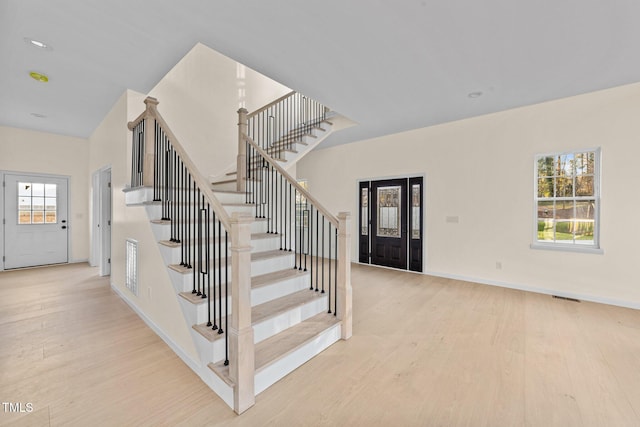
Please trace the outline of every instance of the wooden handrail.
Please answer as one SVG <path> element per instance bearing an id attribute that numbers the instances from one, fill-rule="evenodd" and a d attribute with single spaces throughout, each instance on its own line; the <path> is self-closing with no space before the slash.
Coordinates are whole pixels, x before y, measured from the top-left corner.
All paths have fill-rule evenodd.
<path id="1" fill-rule="evenodd" d="M 292 185 L 308 200 L 314 205 L 316 209 L 322 213 L 337 229 L 339 225 L 338 219 L 333 215 L 312 196 L 298 182 L 273 160 L 271 156 L 267 153 L 255 143 L 252 138 L 245 134 L 242 134 L 243 138 L 275 169 Z"/>
<path id="2" fill-rule="evenodd" d="M 213 193 L 209 183 L 199 171 L 185 150 L 158 111 L 156 107 L 158 102 L 155 98 L 149 97 L 145 100 L 147 108 L 140 116 L 133 121 L 127 124 L 131 131 L 142 119 L 151 118 L 155 119 L 169 139 L 175 151 L 182 160 L 193 179 L 200 189 L 205 198 L 210 204 L 219 220 L 227 231 L 231 231 L 231 221 L 230 217 L 222 205 Z"/>
<path id="3" fill-rule="evenodd" d="M 272 106 L 293 95 L 297 92 L 295 91 L 291 91 L 270 103 L 266 105 L 255 111 L 248 114 L 247 117 L 249 119 L 258 114 L 266 110 Z"/>
<path id="4" fill-rule="evenodd" d="M 147 110 L 145 109 L 137 118 L 132 121 L 128 122 L 128 128 L 129 130 L 133 130 L 141 121 L 147 117 Z"/>

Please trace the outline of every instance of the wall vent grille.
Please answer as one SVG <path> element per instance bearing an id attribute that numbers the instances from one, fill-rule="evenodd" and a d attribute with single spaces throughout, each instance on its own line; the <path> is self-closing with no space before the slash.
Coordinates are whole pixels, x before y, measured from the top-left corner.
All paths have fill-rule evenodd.
<path id="1" fill-rule="evenodd" d="M 126 276 L 125 285 L 134 295 L 138 296 L 138 241 L 131 239 L 127 239 L 126 244 L 126 270 L 125 272 Z"/>

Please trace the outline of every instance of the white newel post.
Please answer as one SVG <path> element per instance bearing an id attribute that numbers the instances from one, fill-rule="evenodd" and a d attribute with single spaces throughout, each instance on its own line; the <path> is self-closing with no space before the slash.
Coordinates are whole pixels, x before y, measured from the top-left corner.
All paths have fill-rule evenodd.
<path id="1" fill-rule="evenodd" d="M 239 118 L 238 127 L 238 144 L 237 167 L 237 191 L 245 192 L 246 186 L 246 175 L 247 177 L 246 168 L 246 143 L 243 135 L 246 135 L 248 131 L 248 120 L 247 116 L 248 112 L 245 108 L 240 108 L 238 111 Z"/>
<path id="2" fill-rule="evenodd" d="M 155 132 L 155 116 L 157 111 L 156 107 L 159 103 L 157 99 L 152 97 L 147 97 L 144 101 L 146 106 L 145 123 L 145 147 L 143 169 L 143 185 L 151 188 L 154 184 L 154 162 L 155 140 L 156 137 Z"/>
<path id="3" fill-rule="evenodd" d="M 349 212 L 340 212 L 338 215 L 339 224 L 338 229 L 338 252 L 339 256 L 338 271 L 338 287 L 337 291 L 338 303 L 337 317 L 342 321 L 341 330 L 341 339 L 346 340 L 352 336 L 352 301 L 351 272 L 351 221 Z"/>
<path id="4" fill-rule="evenodd" d="M 234 213 L 231 219 L 231 223 L 232 285 L 232 320 L 229 332 L 230 348 L 230 357 L 229 374 L 235 385 L 234 392 L 234 411 L 239 414 L 255 404 L 254 381 L 255 372 L 254 355 L 254 332 L 252 327 L 251 312 L 251 227 L 253 220 L 251 216 Z"/>

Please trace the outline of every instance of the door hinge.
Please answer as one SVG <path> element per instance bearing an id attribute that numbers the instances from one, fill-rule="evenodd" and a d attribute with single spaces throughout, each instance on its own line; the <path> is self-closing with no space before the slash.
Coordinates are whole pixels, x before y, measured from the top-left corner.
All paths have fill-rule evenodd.
<path id="1" fill-rule="evenodd" d="M 111 182 L 108 182 L 108 188 L 111 188 Z"/>
<path id="2" fill-rule="evenodd" d="M 6 258 L 7 257 L 3 256 L 3 262 L 5 262 Z"/>
<path id="3" fill-rule="evenodd" d="M 108 263 L 111 263 L 111 259 L 109 257 L 108 259 Z"/>
<path id="4" fill-rule="evenodd" d="M 108 226 L 111 226 L 111 220 L 108 220 Z"/>

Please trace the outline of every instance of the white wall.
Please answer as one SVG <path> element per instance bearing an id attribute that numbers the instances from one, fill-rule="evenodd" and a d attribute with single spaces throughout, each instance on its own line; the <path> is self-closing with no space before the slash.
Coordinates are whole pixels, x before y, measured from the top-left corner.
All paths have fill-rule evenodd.
<path id="1" fill-rule="evenodd" d="M 429 273 L 613 303 L 640 308 L 640 275 L 636 268 L 640 253 L 636 242 L 640 240 L 640 228 L 636 224 L 640 201 L 634 192 L 638 181 L 637 160 L 640 155 L 640 83 L 480 117 L 315 151 L 298 163 L 298 176 L 308 179 L 312 193 L 333 212 L 348 210 L 353 214 L 352 249 L 353 260 L 357 262 L 357 179 L 425 173 L 426 197 L 425 201 L 426 269 Z M 588 254 L 529 249 L 533 235 L 533 178 L 535 153 L 602 147 L 601 245 L 605 254 Z M 445 217 L 459 215 L 460 223 L 445 223 Z M 496 269 L 496 261 L 502 262 L 502 270 Z"/>
<path id="2" fill-rule="evenodd" d="M 106 166 L 112 166 L 112 195 L 111 284 L 126 296 L 132 304 L 168 336 L 170 340 L 192 358 L 197 360 L 197 354 L 189 332 L 191 325 L 187 325 L 181 311 L 179 304 L 151 229 L 143 206 L 129 207 L 125 205 L 123 190 L 130 182 L 131 136 L 126 124 L 135 118 L 139 104 L 144 100 L 144 95 L 127 90 L 120 98 L 89 138 L 90 147 L 88 181 L 93 172 Z M 125 242 L 129 237 L 138 241 L 138 256 L 139 270 L 138 297 L 134 296 L 125 286 Z"/>
<path id="3" fill-rule="evenodd" d="M 158 110 L 204 176 L 217 174 L 229 166 L 235 165 L 238 139 L 238 119 L 237 110 L 241 107 L 247 108 L 249 112 L 253 111 L 289 92 L 288 88 L 248 68 L 201 44 L 197 44 L 148 94 L 159 100 Z M 139 113 L 145 108 L 141 103 Z"/>
<path id="4" fill-rule="evenodd" d="M 69 176 L 69 193 L 70 201 L 69 205 L 70 253 L 70 262 L 86 261 L 89 257 L 89 241 L 88 236 L 89 224 L 88 205 L 89 183 L 87 176 L 88 171 L 87 164 L 89 148 L 87 139 L 0 126 L 0 170 L 15 172 L 50 174 Z"/>

